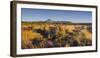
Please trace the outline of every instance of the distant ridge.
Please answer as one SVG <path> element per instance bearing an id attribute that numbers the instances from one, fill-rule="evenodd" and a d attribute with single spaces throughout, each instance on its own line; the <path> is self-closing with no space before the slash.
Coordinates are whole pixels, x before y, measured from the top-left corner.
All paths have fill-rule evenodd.
<path id="1" fill-rule="evenodd" d="M 67 21 L 54 21 L 51 19 L 49 19 L 44 22 L 53 23 L 71 23 L 73 22 Z"/>
<path id="2" fill-rule="evenodd" d="M 22 23 L 46 23 L 59 24 L 65 24 L 74 25 L 72 24 L 77 25 L 75 24 L 80 25 L 78 24 L 85 25 L 83 24 L 88 25 L 93 24 L 91 23 L 76 23 L 68 21 L 53 21 L 52 19 L 48 19 L 45 21 L 22 21 Z"/>

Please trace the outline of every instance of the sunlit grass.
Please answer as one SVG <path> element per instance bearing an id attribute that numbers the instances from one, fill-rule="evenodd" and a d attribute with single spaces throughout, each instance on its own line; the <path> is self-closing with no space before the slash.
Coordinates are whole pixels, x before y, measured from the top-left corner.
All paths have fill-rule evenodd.
<path id="1" fill-rule="evenodd" d="M 51 48 L 54 47 L 65 47 L 80 46 L 85 46 L 92 45 L 91 40 L 92 42 L 92 33 L 90 32 L 89 31 L 87 28 L 92 26 L 90 25 L 74 25 L 60 24 L 55 24 L 41 23 L 43 24 L 36 23 L 38 24 L 34 23 L 25 23 L 27 24 L 23 23 L 22 24 L 22 47 L 23 49 L 36 48 L 44 48 L 48 47 L 46 48 L 51 47 Z M 46 37 L 44 37 L 44 36 L 41 32 L 39 33 L 40 32 L 35 30 L 39 30 L 38 29 L 41 31 L 42 30 L 44 32 L 49 31 L 49 32 L 55 29 L 56 29 L 55 32 L 54 36 L 51 34 L 46 35 Z M 52 30 L 49 28 L 53 28 Z M 48 44 L 48 45 L 47 47 L 46 44 Z M 36 41 L 36 43 L 33 42 Z M 48 43 L 49 41 L 49 44 Z M 49 45 L 50 44 L 50 47 Z M 74 45 L 75 44 L 77 45 Z"/>

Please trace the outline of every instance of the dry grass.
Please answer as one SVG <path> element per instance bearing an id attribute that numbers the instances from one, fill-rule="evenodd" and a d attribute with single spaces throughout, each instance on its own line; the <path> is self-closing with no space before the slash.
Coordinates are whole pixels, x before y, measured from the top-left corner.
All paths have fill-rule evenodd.
<path id="1" fill-rule="evenodd" d="M 91 26 L 85 25 L 84 24 L 84 29 L 83 27 L 82 29 L 83 25 L 74 25 L 60 24 L 46 24 L 48 23 L 44 24 L 39 24 L 37 23 L 33 24 L 27 23 L 29 24 L 22 23 L 22 47 L 23 49 L 34 48 L 45 48 L 45 44 L 48 44 L 45 42 L 53 41 L 55 42 L 54 46 L 49 46 L 52 47 L 56 47 L 57 44 L 57 47 L 62 47 L 63 42 L 67 43 L 63 46 L 65 47 L 74 46 L 73 43 L 74 45 L 73 40 L 78 44 L 76 45 L 79 46 L 84 46 L 88 45 L 89 42 L 89 45 L 92 45 L 91 40 L 92 42 L 92 32 L 90 32 L 86 29 Z M 49 33 L 47 36 L 47 38 L 45 38 L 43 34 L 42 34 L 37 31 L 34 30 L 39 30 L 37 29 L 45 31 L 50 31 L 50 27 L 55 28 L 57 30 L 54 37 L 57 37 L 53 39 L 50 35 Z M 38 40 L 39 41 L 38 45 L 33 44 L 34 39 L 35 40 Z M 75 39 L 70 40 L 72 39 L 68 38 L 70 39 L 67 39 L 67 41 L 64 41 L 70 36 L 72 36 L 70 37 Z M 31 28 L 29 28 L 30 25 Z M 71 33 L 72 35 L 69 34 Z M 78 30 L 79 29 L 81 30 Z"/>

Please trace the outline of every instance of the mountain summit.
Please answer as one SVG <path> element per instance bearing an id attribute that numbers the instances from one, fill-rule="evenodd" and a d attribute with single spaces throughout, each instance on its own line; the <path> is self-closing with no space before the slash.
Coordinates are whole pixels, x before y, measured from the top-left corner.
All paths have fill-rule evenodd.
<path id="1" fill-rule="evenodd" d="M 52 19 L 48 19 L 48 20 L 45 21 L 47 22 L 53 22 L 53 20 Z"/>

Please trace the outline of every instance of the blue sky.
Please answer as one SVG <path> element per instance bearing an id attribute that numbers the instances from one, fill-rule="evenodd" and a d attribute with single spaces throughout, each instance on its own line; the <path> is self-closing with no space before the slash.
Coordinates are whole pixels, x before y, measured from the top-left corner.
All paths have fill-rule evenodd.
<path id="1" fill-rule="evenodd" d="M 76 22 L 81 23 L 81 22 L 86 23 L 86 22 L 91 23 L 92 21 L 92 12 L 90 11 L 81 11 L 67 10 L 57 10 L 43 9 L 35 9 L 31 8 L 33 9 L 29 8 L 22 8 L 21 11 L 21 17 L 22 21 L 46 21 L 47 19 L 51 19 L 55 21 L 69 21 L 74 22 L 78 23 Z"/>

